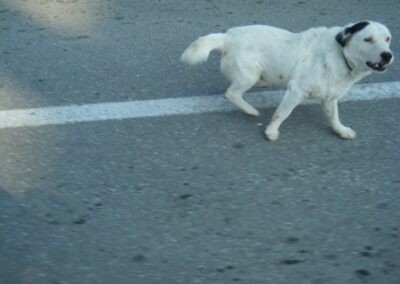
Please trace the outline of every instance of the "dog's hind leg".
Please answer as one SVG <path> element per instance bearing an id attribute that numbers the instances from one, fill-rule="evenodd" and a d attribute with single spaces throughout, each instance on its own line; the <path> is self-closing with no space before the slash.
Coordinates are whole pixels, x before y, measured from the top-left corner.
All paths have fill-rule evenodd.
<path id="1" fill-rule="evenodd" d="M 226 98 L 235 105 L 246 113 L 253 116 L 259 116 L 259 111 L 243 99 L 243 94 L 248 90 L 255 85 L 260 78 L 261 73 L 261 69 L 260 67 L 253 58 L 248 58 L 240 57 L 240 59 L 236 58 L 230 53 L 227 53 L 222 56 L 221 63 L 221 70 L 224 75 L 232 82 L 230 86 L 225 93 Z"/>
<path id="2" fill-rule="evenodd" d="M 225 94 L 225 95 L 228 99 L 230 101 L 246 113 L 253 116 L 259 116 L 259 111 L 243 99 L 243 94 L 254 85 L 255 82 L 250 82 L 247 84 L 242 84 L 232 83 L 232 84 L 227 90 Z"/>

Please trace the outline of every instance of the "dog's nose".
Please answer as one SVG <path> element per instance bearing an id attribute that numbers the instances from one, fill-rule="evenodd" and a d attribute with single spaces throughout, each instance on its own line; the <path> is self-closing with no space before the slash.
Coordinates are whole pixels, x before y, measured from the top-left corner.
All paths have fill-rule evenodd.
<path id="1" fill-rule="evenodd" d="M 390 62 L 393 57 L 392 53 L 388 52 L 382 52 L 381 55 L 382 60 L 385 62 Z"/>

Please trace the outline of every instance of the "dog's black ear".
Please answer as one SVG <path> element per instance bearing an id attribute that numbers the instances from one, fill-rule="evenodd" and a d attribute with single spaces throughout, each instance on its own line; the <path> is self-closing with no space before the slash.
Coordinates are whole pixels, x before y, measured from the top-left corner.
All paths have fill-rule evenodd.
<path id="1" fill-rule="evenodd" d="M 343 47 L 347 44 L 346 43 L 345 37 L 343 33 L 344 32 L 339 32 L 336 36 L 335 38 L 338 43 Z"/>
<path id="2" fill-rule="evenodd" d="M 350 40 L 354 34 L 360 31 L 370 24 L 368 23 L 370 22 L 364 21 L 363 22 L 359 22 L 350 26 L 346 27 L 343 31 L 338 33 L 335 38 L 338 43 L 343 47 L 347 46 L 346 45 Z"/>
<path id="3" fill-rule="evenodd" d="M 369 25 L 369 22 L 365 21 L 361 22 L 359 22 L 351 26 L 346 28 L 344 34 L 345 32 L 345 35 L 351 34 L 352 35 L 360 31 L 365 28 L 365 27 Z"/>

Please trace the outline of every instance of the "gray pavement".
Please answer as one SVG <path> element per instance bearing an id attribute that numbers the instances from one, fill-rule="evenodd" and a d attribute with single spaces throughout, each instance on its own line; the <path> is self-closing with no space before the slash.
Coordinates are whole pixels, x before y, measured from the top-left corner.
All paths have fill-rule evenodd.
<path id="1" fill-rule="evenodd" d="M 144 119 L 10 130 L 2 130 L 0 145 L 2 190 L 0 194 L 1 264 L 0 283 L 307 283 L 397 283 L 400 276 L 399 240 L 400 234 L 398 205 L 400 180 L 398 173 L 400 133 L 394 129 L 399 119 L 400 100 L 384 100 L 375 102 L 347 103 L 342 106 L 343 120 L 359 131 L 356 141 L 341 140 L 331 133 L 320 110 L 316 105 L 300 107 L 283 127 L 281 141 L 269 144 L 263 137 L 259 122 L 238 112 L 219 113 L 176 117 Z M 261 122 L 272 114 L 272 110 L 264 110 Z"/>
<path id="2" fill-rule="evenodd" d="M 355 1 L 301 1 L 297 0 L 273 1 L 242 1 L 238 0 L 224 1 L 145 1 L 117 0 L 42 1 L 38 5 L 36 1 L 4 0 L 0 3 L 0 84 L 5 90 L 14 91 L 12 95 L 0 92 L 0 109 L 21 108 L 114 101 L 213 94 L 222 94 L 228 84 L 218 70 L 217 56 L 211 56 L 210 63 L 194 68 L 180 64 L 178 59 L 185 48 L 199 36 L 213 32 L 223 31 L 232 26 L 258 23 L 274 25 L 294 31 L 300 31 L 315 26 L 341 26 L 354 21 L 369 19 L 380 21 L 388 25 L 393 34 L 393 53 L 400 54 L 400 26 L 398 19 L 399 0 L 387 0 L 378 4 L 373 0 Z M 396 60 L 387 73 L 367 78 L 364 82 L 391 81 L 398 80 L 400 66 Z"/>
<path id="3" fill-rule="evenodd" d="M 239 111 L 13 129 L 0 129 L 0 284 L 181 283 L 353 284 L 362 283 L 397 284 L 400 278 L 400 209 L 399 98 L 364 102 L 348 102 L 341 104 L 342 121 L 357 131 L 358 139 L 346 142 L 332 133 L 318 105 L 300 106 L 282 127 L 281 140 L 271 144 L 262 136 L 265 125 L 274 109 L 262 109 L 260 118 L 248 117 Z M 217 56 L 213 55 L 209 64 L 193 68 L 180 65 L 177 60 L 182 50 L 198 35 L 242 24 L 267 23 L 298 31 L 317 25 L 337 25 L 366 18 L 385 22 L 393 31 L 395 55 L 399 50 L 398 1 L 387 0 L 377 5 L 375 1 L 325 1 L 140 1 L 42 1 L 38 4 L 20 0 L 3 0 L 0 5 L 0 109 L 6 109 L 217 94 L 222 93 L 227 83 L 218 72 Z M 381 82 L 398 80 L 399 64 L 395 63 L 387 73 L 367 78 L 364 82 Z"/>

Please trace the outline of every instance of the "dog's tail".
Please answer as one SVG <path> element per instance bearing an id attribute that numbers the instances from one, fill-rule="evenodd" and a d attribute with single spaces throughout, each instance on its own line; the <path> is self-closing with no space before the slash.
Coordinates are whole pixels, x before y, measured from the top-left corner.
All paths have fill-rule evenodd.
<path id="1" fill-rule="evenodd" d="M 181 56 L 180 60 L 185 63 L 192 65 L 200 63 L 207 61 L 209 55 L 212 50 L 217 50 L 223 53 L 226 49 L 228 35 L 221 33 L 213 33 L 215 34 L 210 34 L 206 36 L 199 38 L 195 41 L 185 50 Z"/>

